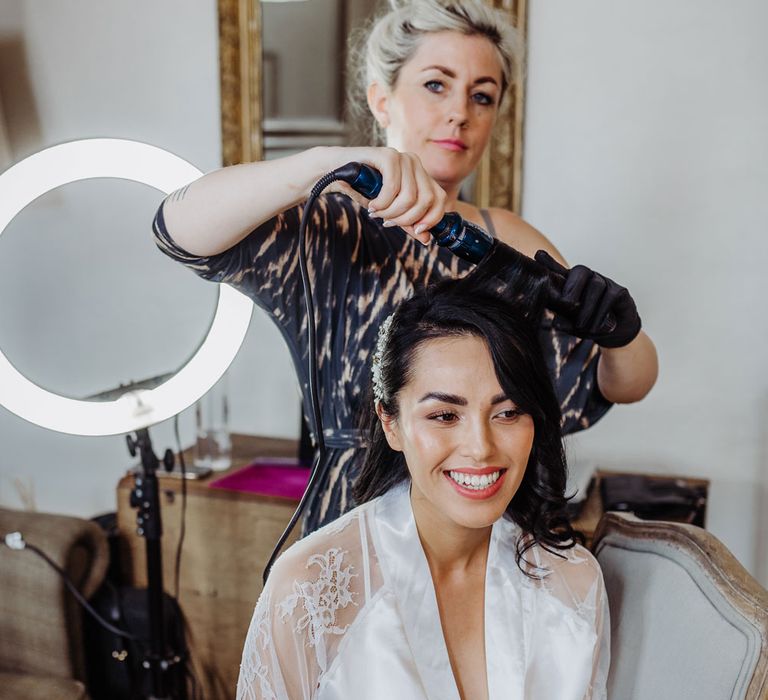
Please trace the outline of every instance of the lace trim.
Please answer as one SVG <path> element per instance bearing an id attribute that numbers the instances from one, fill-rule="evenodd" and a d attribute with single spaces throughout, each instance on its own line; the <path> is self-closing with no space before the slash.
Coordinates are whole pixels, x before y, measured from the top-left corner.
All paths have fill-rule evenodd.
<path id="1" fill-rule="evenodd" d="M 590 623 L 594 622 L 597 612 L 597 595 L 598 583 L 597 578 L 583 597 L 576 595 L 569 583 L 567 571 L 562 570 L 566 567 L 572 567 L 590 566 L 591 562 L 590 557 L 580 554 L 577 547 L 562 551 L 566 559 L 557 562 L 558 570 L 542 565 L 542 561 L 536 545 L 530 551 L 534 552 L 536 563 L 533 567 L 541 578 L 535 582 L 526 577 L 525 583 L 544 592 L 556 600 L 564 604 L 581 618 Z M 567 601 L 563 599 L 566 593 L 568 597 Z"/>
<path id="2" fill-rule="evenodd" d="M 269 612 L 271 608 L 269 594 L 265 592 L 260 599 L 256 607 L 245 645 L 237 691 L 237 700 L 257 700 L 254 685 L 255 678 L 259 679 L 260 694 L 257 698 L 265 700 L 278 700 L 268 677 L 268 668 L 261 655 L 260 649 L 268 649 L 271 642 Z"/>
<path id="3" fill-rule="evenodd" d="M 321 529 L 323 533 L 328 536 L 336 536 L 346 529 L 358 515 L 354 514 L 350 514 L 349 516 L 342 516 L 337 519 L 330 522 Z"/>
<path id="4" fill-rule="evenodd" d="M 320 570 L 316 581 L 294 581 L 293 592 L 277 605 L 277 609 L 284 623 L 294 612 L 300 602 L 305 613 L 295 622 L 294 632 L 302 633 L 306 630 L 308 646 L 315 648 L 326 634 L 342 635 L 350 625 L 339 627 L 336 623 L 336 611 L 344 608 L 350 604 L 358 605 L 352 598 L 357 594 L 350 591 L 351 579 L 359 575 L 352 573 L 352 565 L 342 568 L 343 559 L 346 552 L 338 548 L 331 548 L 325 555 L 317 554 L 310 557 L 305 567 L 318 566 Z"/>

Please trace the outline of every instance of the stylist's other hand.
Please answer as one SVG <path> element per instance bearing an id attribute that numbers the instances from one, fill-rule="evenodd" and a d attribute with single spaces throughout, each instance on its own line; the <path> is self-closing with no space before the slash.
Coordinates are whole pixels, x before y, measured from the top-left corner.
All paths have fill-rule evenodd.
<path id="1" fill-rule="evenodd" d="M 580 264 L 568 270 L 543 250 L 539 250 L 535 255 L 535 260 L 549 270 L 562 285 L 557 284 L 551 285 L 550 306 L 555 313 L 554 325 L 556 329 L 581 338 L 592 339 L 600 346 L 608 348 L 618 348 L 629 344 L 640 333 L 641 323 L 635 303 L 628 290 L 610 279 Z"/>
<path id="2" fill-rule="evenodd" d="M 381 172 L 383 183 L 379 195 L 368 203 L 369 212 L 372 217 L 381 219 L 385 227 L 397 226 L 403 229 L 406 233 L 425 245 L 431 242 L 430 229 L 439 223 L 445 212 L 447 196 L 444 190 L 426 171 L 417 155 L 410 153 L 404 153 L 388 147 L 355 148 L 355 160 L 370 165 Z"/>

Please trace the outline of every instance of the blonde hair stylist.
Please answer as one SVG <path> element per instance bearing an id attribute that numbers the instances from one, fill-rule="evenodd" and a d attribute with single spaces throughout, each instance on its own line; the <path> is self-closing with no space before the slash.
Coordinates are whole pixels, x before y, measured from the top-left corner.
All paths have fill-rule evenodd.
<path id="1" fill-rule="evenodd" d="M 301 207 L 314 183 L 324 174 L 352 160 L 369 164 L 383 173 L 382 192 L 366 208 L 342 193 L 329 193 L 318 199 L 307 245 L 316 311 L 320 403 L 326 428 L 326 477 L 309 506 L 303 527 L 307 533 L 353 507 L 349 486 L 358 471 L 365 441 L 356 429 L 356 418 L 366 383 L 366 363 L 381 323 L 400 302 L 427 283 L 465 275 L 471 265 L 432 243 L 428 229 L 453 209 L 529 257 L 540 251 L 539 260 L 550 267 L 567 264 L 549 240 L 512 212 L 496 208 L 483 211 L 458 199 L 460 183 L 472 172 L 484 152 L 519 53 L 516 34 L 504 16 L 477 0 L 416 0 L 393 9 L 374 23 L 367 45 L 367 102 L 374 119 L 386 136 L 387 147 L 317 147 L 285 158 L 228 167 L 210 173 L 170 196 L 161 204 L 154 225 L 159 248 L 204 278 L 237 286 L 274 319 L 288 345 L 304 394 L 304 411 L 309 416 L 306 369 L 306 329 L 297 261 Z M 581 265 L 568 272 L 565 292 L 574 310 L 570 317 L 560 316 L 542 325 L 539 338 L 560 405 L 565 434 L 589 427 L 614 404 L 641 400 L 653 386 L 658 371 L 653 342 L 639 328 L 639 318 L 627 290 Z M 598 336 L 593 332 L 608 312 L 628 320 L 620 336 L 621 347 L 611 347 L 619 337 Z"/>

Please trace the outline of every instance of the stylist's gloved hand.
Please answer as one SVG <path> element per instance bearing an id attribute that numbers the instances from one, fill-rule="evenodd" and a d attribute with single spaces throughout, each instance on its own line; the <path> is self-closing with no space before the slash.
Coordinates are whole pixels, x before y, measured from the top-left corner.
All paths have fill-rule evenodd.
<path id="1" fill-rule="evenodd" d="M 640 332 L 641 322 L 634 301 L 626 288 L 583 265 L 578 265 L 568 270 L 545 251 L 538 250 L 534 259 L 557 277 L 562 279 L 562 288 L 557 284 L 551 285 L 550 308 L 555 311 L 554 328 L 578 337 L 594 340 L 598 345 L 608 348 L 622 347 L 630 343 Z"/>

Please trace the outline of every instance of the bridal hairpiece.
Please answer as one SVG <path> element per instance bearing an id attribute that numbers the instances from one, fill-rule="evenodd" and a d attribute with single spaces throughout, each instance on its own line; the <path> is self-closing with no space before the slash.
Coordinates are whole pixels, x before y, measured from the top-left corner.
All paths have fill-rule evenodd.
<path id="1" fill-rule="evenodd" d="M 377 339 L 376 345 L 372 360 L 372 371 L 374 402 L 379 403 L 385 399 L 382 385 L 381 372 L 381 363 L 388 343 L 392 325 L 394 318 L 394 313 L 391 313 L 383 322 L 379 329 Z"/>

